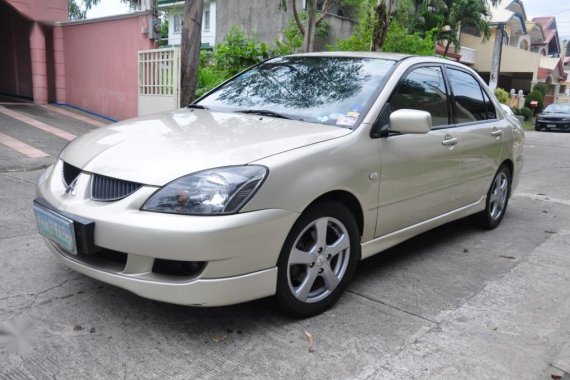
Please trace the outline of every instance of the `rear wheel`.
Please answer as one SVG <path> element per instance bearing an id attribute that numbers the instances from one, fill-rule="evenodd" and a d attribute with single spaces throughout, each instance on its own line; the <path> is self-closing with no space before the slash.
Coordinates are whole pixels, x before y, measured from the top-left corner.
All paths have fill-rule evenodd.
<path id="1" fill-rule="evenodd" d="M 278 268 L 277 298 L 284 311 L 299 317 L 307 317 L 318 314 L 334 305 L 347 286 L 353 274 L 360 256 L 360 244 L 357 224 L 353 215 L 344 205 L 334 202 L 323 202 L 315 205 L 305 211 L 294 225 L 287 238 L 279 258 Z"/>
<path id="2" fill-rule="evenodd" d="M 497 172 L 492 183 L 487 195 L 486 205 L 485 210 L 470 217 L 473 224 L 481 228 L 488 229 L 494 229 L 500 224 L 506 212 L 511 190 L 511 174 L 510 170 L 506 165 L 502 165 Z"/>

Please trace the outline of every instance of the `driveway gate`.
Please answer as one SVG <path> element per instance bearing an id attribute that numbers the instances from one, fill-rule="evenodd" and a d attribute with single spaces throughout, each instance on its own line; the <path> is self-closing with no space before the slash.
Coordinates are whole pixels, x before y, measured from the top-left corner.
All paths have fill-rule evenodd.
<path id="1" fill-rule="evenodd" d="M 180 81 L 180 48 L 163 48 L 161 49 L 144 50 L 138 52 L 138 115 L 141 116 L 163 111 L 175 110 L 179 107 Z"/>

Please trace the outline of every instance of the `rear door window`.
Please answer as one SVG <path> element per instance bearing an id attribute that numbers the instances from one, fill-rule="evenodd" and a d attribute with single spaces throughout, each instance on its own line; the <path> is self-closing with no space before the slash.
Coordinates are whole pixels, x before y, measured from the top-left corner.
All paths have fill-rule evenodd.
<path id="1" fill-rule="evenodd" d="M 488 98 L 484 99 L 484 93 L 478 81 L 470 74 L 460 70 L 448 68 L 448 75 L 452 92 L 454 97 L 454 113 L 458 124 L 496 118 L 496 113 L 492 104 Z"/>

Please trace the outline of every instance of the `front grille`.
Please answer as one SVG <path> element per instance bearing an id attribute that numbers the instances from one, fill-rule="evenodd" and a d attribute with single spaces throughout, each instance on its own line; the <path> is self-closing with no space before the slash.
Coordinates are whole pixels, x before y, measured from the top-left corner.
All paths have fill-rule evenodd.
<path id="1" fill-rule="evenodd" d="M 68 186 L 76 179 L 81 172 L 81 169 L 80 169 L 65 162 L 63 164 L 63 180 L 65 185 Z"/>
<path id="2" fill-rule="evenodd" d="M 92 179 L 91 192 L 91 199 L 98 201 L 115 201 L 124 198 L 138 190 L 143 185 L 141 184 L 122 180 L 105 176 L 94 174 Z"/>

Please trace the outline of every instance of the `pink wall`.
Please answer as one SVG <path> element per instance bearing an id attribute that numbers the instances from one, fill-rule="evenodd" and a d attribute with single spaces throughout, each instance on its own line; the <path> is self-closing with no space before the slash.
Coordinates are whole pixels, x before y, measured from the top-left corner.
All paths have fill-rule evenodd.
<path id="1" fill-rule="evenodd" d="M 147 13 L 135 13 L 135 14 L 75 22 L 61 23 L 63 34 L 63 62 L 65 69 L 65 102 L 72 105 L 106 116 L 119 120 L 137 116 L 137 51 L 154 48 L 154 43 L 141 32 L 147 27 Z M 56 57 L 56 65 L 60 64 Z"/>
<path id="2" fill-rule="evenodd" d="M 49 22 L 60 21 L 64 21 L 68 19 L 68 15 L 67 0 L 4 0 L 22 14 L 31 20 Z"/>

